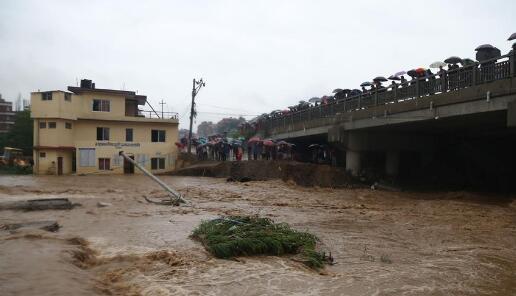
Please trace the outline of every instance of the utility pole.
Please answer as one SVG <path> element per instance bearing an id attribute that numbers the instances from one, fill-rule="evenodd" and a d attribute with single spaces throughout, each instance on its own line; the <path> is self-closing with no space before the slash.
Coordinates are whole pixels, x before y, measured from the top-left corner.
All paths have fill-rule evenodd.
<path id="1" fill-rule="evenodd" d="M 191 144 L 192 134 L 193 120 L 196 115 L 195 106 L 195 98 L 199 91 L 200 91 L 201 87 L 205 87 L 205 83 L 202 78 L 200 80 L 196 80 L 195 78 L 193 79 L 192 96 L 191 106 L 190 119 L 189 135 L 188 142 L 188 152 L 190 155 L 191 151 Z"/>
<path id="2" fill-rule="evenodd" d="M 158 103 L 161 105 L 161 116 L 162 114 L 161 118 L 164 118 L 164 113 L 163 108 L 164 104 L 166 104 L 162 99 L 161 102 Z"/>

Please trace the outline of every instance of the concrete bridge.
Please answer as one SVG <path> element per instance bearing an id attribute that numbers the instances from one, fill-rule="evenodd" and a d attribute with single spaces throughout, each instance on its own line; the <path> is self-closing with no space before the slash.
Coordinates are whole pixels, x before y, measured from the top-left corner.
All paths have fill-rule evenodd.
<path id="1" fill-rule="evenodd" d="M 424 168 L 425 163 L 431 162 L 435 155 L 447 145 L 473 145 L 479 139 L 486 141 L 499 140 L 514 148 L 516 120 L 516 73 L 514 56 L 510 55 L 453 70 L 441 76 L 437 75 L 408 82 L 403 85 L 393 86 L 370 93 L 333 101 L 331 103 L 264 120 L 260 123 L 258 131 L 268 137 L 303 143 L 318 140 L 327 142 L 338 149 L 338 162 L 357 176 L 372 161 L 378 169 L 380 161 L 385 174 L 391 176 L 398 176 L 404 155 L 413 155 L 404 161 L 413 169 L 405 170 L 405 174 L 411 174 L 411 170 Z M 487 150 L 477 152 L 483 162 L 489 162 Z M 418 166 L 409 163 L 418 162 Z M 485 142 L 479 147 L 484 147 Z"/>

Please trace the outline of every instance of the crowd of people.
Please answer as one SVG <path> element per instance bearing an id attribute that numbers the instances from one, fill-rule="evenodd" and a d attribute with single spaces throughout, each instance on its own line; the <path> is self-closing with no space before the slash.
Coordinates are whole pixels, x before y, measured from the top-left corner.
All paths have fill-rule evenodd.
<path id="1" fill-rule="evenodd" d="M 477 68 L 480 74 L 479 80 L 489 80 L 496 79 L 496 77 L 488 77 L 492 74 L 488 67 L 495 64 L 497 58 L 501 57 L 501 53 L 499 49 L 489 44 L 485 44 L 475 48 L 477 61 L 467 58 L 463 59 L 455 56 L 449 58 L 442 62 L 439 61 L 431 64 L 428 69 L 424 68 L 417 68 L 407 71 L 400 71 L 388 77 L 379 76 L 370 81 L 362 83 L 359 88 L 349 89 L 335 89 L 332 95 L 328 95 L 320 97 L 313 97 L 307 101 L 303 100 L 298 103 L 283 110 L 276 110 L 270 113 L 265 113 L 258 117 L 255 121 L 248 124 L 248 127 L 256 129 L 260 127 L 260 122 L 270 119 L 281 118 L 296 112 L 334 103 L 342 100 L 347 101 L 360 96 L 367 97 L 375 93 L 379 93 L 395 89 L 406 88 L 416 84 L 418 80 L 427 94 L 433 94 L 440 90 L 454 90 L 459 88 L 459 82 L 466 80 L 465 70 Z M 513 43 L 511 51 L 507 54 L 510 64 L 514 64 L 516 69 L 516 62 L 513 53 L 516 48 L 516 43 Z M 436 87 L 435 84 L 438 78 L 443 87 Z M 508 40 L 515 40 L 514 33 Z M 430 68 L 437 69 L 435 73 Z M 385 85 L 383 85 L 390 80 L 391 82 Z M 405 78 L 410 76 L 410 80 Z"/>
<path id="2" fill-rule="evenodd" d="M 240 161 L 244 159 L 251 160 L 289 160 L 294 158 L 295 145 L 284 141 L 275 141 L 271 139 L 261 139 L 257 137 L 253 137 L 246 141 L 243 137 L 235 139 L 220 135 L 214 135 L 206 138 L 192 139 L 192 145 L 195 150 L 198 160 L 231 161 L 229 160 Z M 188 140 L 183 137 L 180 142 L 176 144 L 181 151 L 186 151 Z"/>

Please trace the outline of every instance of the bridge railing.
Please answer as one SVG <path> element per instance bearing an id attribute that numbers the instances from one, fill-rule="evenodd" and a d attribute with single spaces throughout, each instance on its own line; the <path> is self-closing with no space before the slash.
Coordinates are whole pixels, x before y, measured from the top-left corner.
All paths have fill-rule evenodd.
<path id="1" fill-rule="evenodd" d="M 328 103 L 312 107 L 271 118 L 264 121 L 262 127 L 270 130 L 274 128 L 286 127 L 292 124 L 309 121 L 322 118 L 330 117 L 340 113 L 351 112 L 385 104 L 393 104 L 405 101 L 466 88 L 498 80 L 510 78 L 515 76 L 516 66 L 516 62 L 515 55 L 505 55 L 500 57 L 447 71 L 443 74 L 437 73 L 429 76 L 411 80 L 400 84 L 392 85 L 376 90 L 351 97 L 336 100 L 332 100 Z"/>

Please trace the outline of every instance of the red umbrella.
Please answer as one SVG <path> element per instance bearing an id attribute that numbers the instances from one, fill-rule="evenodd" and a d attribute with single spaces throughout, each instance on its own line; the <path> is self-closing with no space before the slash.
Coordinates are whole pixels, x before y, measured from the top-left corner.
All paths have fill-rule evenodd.
<path id="1" fill-rule="evenodd" d="M 251 138 L 247 141 L 250 143 L 255 142 L 259 142 L 262 140 L 258 137 L 256 136 Z"/>
<path id="2" fill-rule="evenodd" d="M 415 69 L 416 73 L 421 74 L 421 73 L 425 73 L 426 70 L 423 68 L 419 68 Z"/>
<path id="3" fill-rule="evenodd" d="M 276 144 L 271 140 L 264 140 L 263 143 L 264 146 L 273 146 Z"/>

